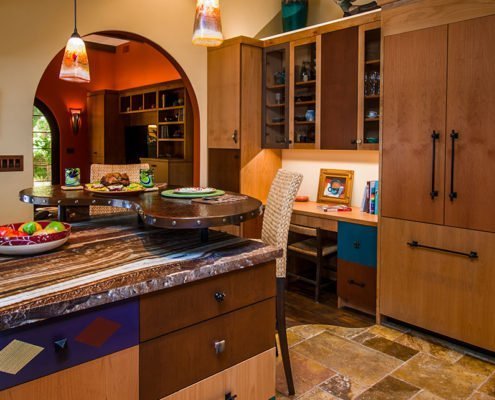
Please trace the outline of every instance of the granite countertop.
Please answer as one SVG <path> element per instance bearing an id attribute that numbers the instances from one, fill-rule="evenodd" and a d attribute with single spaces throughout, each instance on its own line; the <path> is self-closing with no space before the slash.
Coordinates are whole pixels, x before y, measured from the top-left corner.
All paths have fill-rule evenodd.
<path id="1" fill-rule="evenodd" d="M 208 242 L 201 242 L 199 231 L 181 230 L 168 230 L 139 226 L 135 216 L 103 218 L 74 224 L 69 242 L 62 247 L 52 252 L 35 256 L 13 258 L 0 255 L 0 331 L 29 323 L 121 300 L 255 265 L 273 260 L 281 255 L 281 250 L 256 241 L 235 237 L 221 232 L 210 231 Z"/>

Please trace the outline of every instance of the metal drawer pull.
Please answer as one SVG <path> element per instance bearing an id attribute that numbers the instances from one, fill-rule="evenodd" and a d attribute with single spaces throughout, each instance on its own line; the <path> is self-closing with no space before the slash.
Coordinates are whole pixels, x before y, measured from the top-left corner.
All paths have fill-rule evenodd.
<path id="1" fill-rule="evenodd" d="M 440 136 L 439 132 L 433 131 L 432 136 L 431 134 L 433 148 L 432 163 L 432 183 L 430 195 L 431 199 L 434 200 L 439 194 L 438 190 L 435 189 L 435 182 L 436 170 L 435 172 L 436 164 L 436 141 L 439 140 Z"/>
<path id="2" fill-rule="evenodd" d="M 426 249 L 443 252 L 451 254 L 463 256 L 467 257 L 471 259 L 478 259 L 479 257 L 477 252 L 476 251 L 472 251 L 468 253 L 461 252 L 452 250 L 439 248 L 431 246 L 423 245 L 416 241 L 410 241 L 412 242 L 407 242 L 407 245 L 413 248 L 421 248 Z"/>
<path id="3" fill-rule="evenodd" d="M 224 340 L 219 340 L 221 341 L 216 341 L 214 342 L 215 352 L 216 354 L 220 354 L 224 352 L 226 347 L 226 341 Z"/>
<path id="4" fill-rule="evenodd" d="M 354 241 L 353 243 L 353 247 L 356 249 L 360 249 L 360 245 L 361 245 L 360 241 Z"/>
<path id="5" fill-rule="evenodd" d="M 365 283 L 356 282 L 355 280 L 351 279 L 347 281 L 349 282 L 348 283 L 352 285 L 359 286 L 357 287 L 364 288 L 366 286 Z"/>
<path id="6" fill-rule="evenodd" d="M 227 295 L 223 292 L 216 292 L 214 295 L 215 300 L 220 303 L 223 302 L 226 296 Z"/>

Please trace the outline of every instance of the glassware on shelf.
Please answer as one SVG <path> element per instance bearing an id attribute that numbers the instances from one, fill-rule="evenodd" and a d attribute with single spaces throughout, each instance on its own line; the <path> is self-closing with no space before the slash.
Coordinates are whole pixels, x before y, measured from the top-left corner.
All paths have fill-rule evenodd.
<path id="1" fill-rule="evenodd" d="M 370 71 L 365 73 L 364 81 L 365 83 L 364 87 L 365 89 L 365 96 L 372 96 L 379 95 L 380 93 L 380 73 L 377 71 Z"/>

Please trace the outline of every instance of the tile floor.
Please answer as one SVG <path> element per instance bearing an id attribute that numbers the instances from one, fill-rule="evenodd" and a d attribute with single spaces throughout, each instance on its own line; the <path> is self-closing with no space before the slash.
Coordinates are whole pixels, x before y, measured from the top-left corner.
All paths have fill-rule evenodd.
<path id="1" fill-rule="evenodd" d="M 347 328 L 328 325 L 300 325 L 287 329 L 296 391 L 296 396 L 287 397 L 287 391 L 282 363 L 279 356 L 277 368 L 277 399 L 320 400 L 410 400 L 495 400 L 495 365 L 478 359 L 466 354 L 462 348 L 452 348 L 443 346 L 412 332 L 402 331 L 380 326 L 374 326 L 366 328 Z"/>

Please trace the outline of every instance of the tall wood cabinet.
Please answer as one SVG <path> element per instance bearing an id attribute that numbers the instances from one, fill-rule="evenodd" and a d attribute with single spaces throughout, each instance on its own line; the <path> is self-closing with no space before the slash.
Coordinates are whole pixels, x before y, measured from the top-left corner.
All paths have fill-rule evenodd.
<path id="1" fill-rule="evenodd" d="M 262 51 L 261 44 L 254 40 L 245 38 L 228 39 L 221 47 L 209 49 L 208 54 L 208 184 L 223 189 L 242 193 L 266 201 L 269 189 L 277 171 L 281 166 L 281 157 L 280 150 L 262 149 L 261 144 L 262 84 Z M 259 226 L 254 228 L 254 232 L 249 232 L 248 227 L 256 223 L 255 222 L 245 224 L 243 233 L 248 236 L 259 236 Z"/>
<path id="2" fill-rule="evenodd" d="M 495 77 L 491 71 L 495 61 L 495 7 L 486 4 L 487 16 L 449 23 L 444 16 L 437 24 L 428 20 L 429 26 L 410 27 L 403 31 L 407 13 L 415 13 L 405 1 L 404 15 L 400 14 L 400 6 L 392 7 L 389 18 L 384 8 L 384 77 L 381 182 L 380 257 L 379 271 L 380 281 L 379 307 L 381 315 L 394 318 L 495 352 L 495 325 L 489 316 L 495 314 L 495 303 L 492 299 L 495 288 L 495 271 L 493 267 L 495 243 L 495 210 L 491 204 L 495 191 L 491 171 L 495 170 L 495 141 L 492 134 L 495 120 Z M 426 12 L 427 2 L 419 1 L 416 5 Z M 465 2 L 466 9 L 473 6 L 474 1 Z"/>

